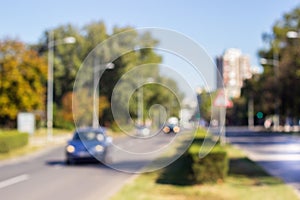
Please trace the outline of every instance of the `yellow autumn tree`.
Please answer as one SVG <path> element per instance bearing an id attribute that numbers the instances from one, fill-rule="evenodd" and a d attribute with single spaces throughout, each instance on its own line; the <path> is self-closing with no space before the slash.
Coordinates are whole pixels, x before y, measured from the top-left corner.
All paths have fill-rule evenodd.
<path id="1" fill-rule="evenodd" d="M 45 59 L 39 56 L 37 52 L 31 49 L 20 41 L 8 39 L 0 41 L 0 121 L 1 125 L 7 125 L 4 123 L 10 123 L 16 119 L 18 112 L 22 112 L 45 111 L 45 95 L 47 71 L 47 64 Z"/>

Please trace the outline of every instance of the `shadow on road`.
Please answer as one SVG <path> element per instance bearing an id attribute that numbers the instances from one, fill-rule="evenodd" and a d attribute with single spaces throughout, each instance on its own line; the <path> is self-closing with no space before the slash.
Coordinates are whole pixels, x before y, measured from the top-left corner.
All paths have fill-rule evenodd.
<path id="1" fill-rule="evenodd" d="M 296 189 L 300 190 L 300 176 L 299 171 L 300 169 L 299 160 L 291 161 L 282 161 L 278 160 L 280 161 L 259 161 L 259 164 L 267 168 L 268 168 L 268 170 L 276 176 L 281 177 L 287 183 L 294 184 L 296 187 Z"/>
<path id="2" fill-rule="evenodd" d="M 296 184 L 298 185 L 297 189 L 300 189 L 300 177 L 299 173 L 300 167 L 299 157 L 300 149 L 299 147 L 300 141 L 299 137 L 277 132 L 261 132 L 239 131 L 228 131 L 226 134 L 228 139 L 232 144 L 236 145 L 241 149 L 245 151 L 246 153 L 253 161 L 246 158 L 242 158 L 232 159 L 230 162 L 230 169 L 229 174 L 234 176 L 259 177 L 266 179 L 272 175 L 273 176 L 279 177 L 287 183 Z M 282 184 L 282 182 L 278 179 L 280 181 L 268 182 L 265 184 Z M 254 164 L 253 160 L 260 165 L 259 166 Z"/>
<path id="3" fill-rule="evenodd" d="M 105 168 L 110 169 L 110 168 L 103 164 L 98 161 L 82 162 L 77 163 L 72 165 L 67 165 L 65 161 L 63 160 L 49 160 L 45 162 L 46 165 L 51 166 L 56 166 L 73 167 L 86 167 L 91 168 L 89 167 L 98 168 Z"/>

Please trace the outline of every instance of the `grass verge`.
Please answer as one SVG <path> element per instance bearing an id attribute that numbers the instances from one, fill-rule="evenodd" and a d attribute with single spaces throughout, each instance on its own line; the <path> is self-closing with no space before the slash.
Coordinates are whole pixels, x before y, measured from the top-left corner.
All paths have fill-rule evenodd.
<path id="1" fill-rule="evenodd" d="M 113 200 L 129 200 L 133 199 L 146 200 L 161 200 L 187 200 L 185 199 L 194 200 L 204 199 L 207 200 L 229 200 L 236 199 L 251 200 L 262 199 L 267 200 L 286 199 L 293 200 L 298 198 L 293 190 L 288 186 L 283 183 L 280 179 L 273 177 L 268 174 L 260 167 L 250 160 L 239 150 L 229 145 L 225 146 L 229 159 L 229 174 L 225 181 L 219 181 L 218 183 L 202 184 L 194 184 L 192 175 L 188 166 L 188 162 L 187 157 L 181 157 L 176 161 L 164 169 L 149 173 L 142 174 L 122 188 L 116 195 L 111 198 Z"/>
<path id="2" fill-rule="evenodd" d="M 39 129 L 33 134 L 35 135 L 30 136 L 29 143 L 29 144 L 23 147 L 16 149 L 14 149 L 7 153 L 0 153 L 0 161 L 2 161 L 20 157 L 33 153 L 46 148 L 46 147 L 60 144 L 65 141 L 59 141 L 59 142 L 54 140 L 49 142 L 47 140 L 47 130 L 48 129 L 44 128 L 43 129 Z M 53 137 L 55 138 L 70 134 L 72 132 L 69 130 L 57 129 L 53 129 Z M 4 134 L 10 132 L 16 132 L 16 130 L 0 130 L 0 134 Z"/>
<path id="3" fill-rule="evenodd" d="M 0 161 L 11 159 L 24 156 L 42 149 L 44 148 L 41 146 L 35 146 L 27 145 L 27 146 L 16 149 L 13 150 L 7 153 L 1 153 L 0 156 Z"/>

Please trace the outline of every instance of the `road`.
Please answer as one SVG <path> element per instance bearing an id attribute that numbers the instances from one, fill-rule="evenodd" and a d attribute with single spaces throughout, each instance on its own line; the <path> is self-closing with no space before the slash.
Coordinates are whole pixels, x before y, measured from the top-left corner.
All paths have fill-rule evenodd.
<path id="1" fill-rule="evenodd" d="M 171 142 L 176 136 L 158 135 L 150 140 L 152 142 L 145 142 L 145 140 L 124 138 L 114 140 L 114 143 L 118 145 L 119 149 L 114 149 L 111 153 L 113 159 L 112 166 L 118 170 L 113 169 L 100 164 L 86 164 L 71 166 L 65 166 L 64 147 L 56 147 L 44 152 L 37 156 L 30 157 L 27 159 L 22 159 L 16 162 L 0 164 L 0 199 L 11 200 L 25 199 L 27 200 L 68 199 L 77 200 L 93 199 L 91 200 L 107 199 L 125 184 L 126 182 L 131 180 L 135 175 L 132 173 L 126 173 L 117 170 L 133 172 L 141 172 L 144 167 L 153 161 L 153 157 L 145 155 L 142 160 L 138 157 L 131 158 L 125 153 L 122 154 L 122 147 L 129 152 L 133 149 L 138 152 L 149 152 L 149 149 L 159 149 Z M 135 151 L 134 154 L 138 155 Z"/>
<path id="2" fill-rule="evenodd" d="M 244 150 L 250 159 L 256 162 L 272 175 L 280 178 L 290 185 L 295 188 L 298 194 L 300 194 L 300 137 L 282 133 L 258 132 L 250 131 L 246 129 L 236 128 L 227 128 L 226 135 L 228 141 L 233 144 Z"/>

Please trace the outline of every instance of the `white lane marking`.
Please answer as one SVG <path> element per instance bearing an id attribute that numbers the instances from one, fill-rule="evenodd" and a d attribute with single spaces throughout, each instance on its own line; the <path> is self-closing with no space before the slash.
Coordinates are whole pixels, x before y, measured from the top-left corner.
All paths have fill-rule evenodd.
<path id="1" fill-rule="evenodd" d="M 0 189 L 4 188 L 11 185 L 24 181 L 28 179 L 29 179 L 29 175 L 25 174 L 18 176 L 5 180 L 1 182 L 0 183 Z"/>

